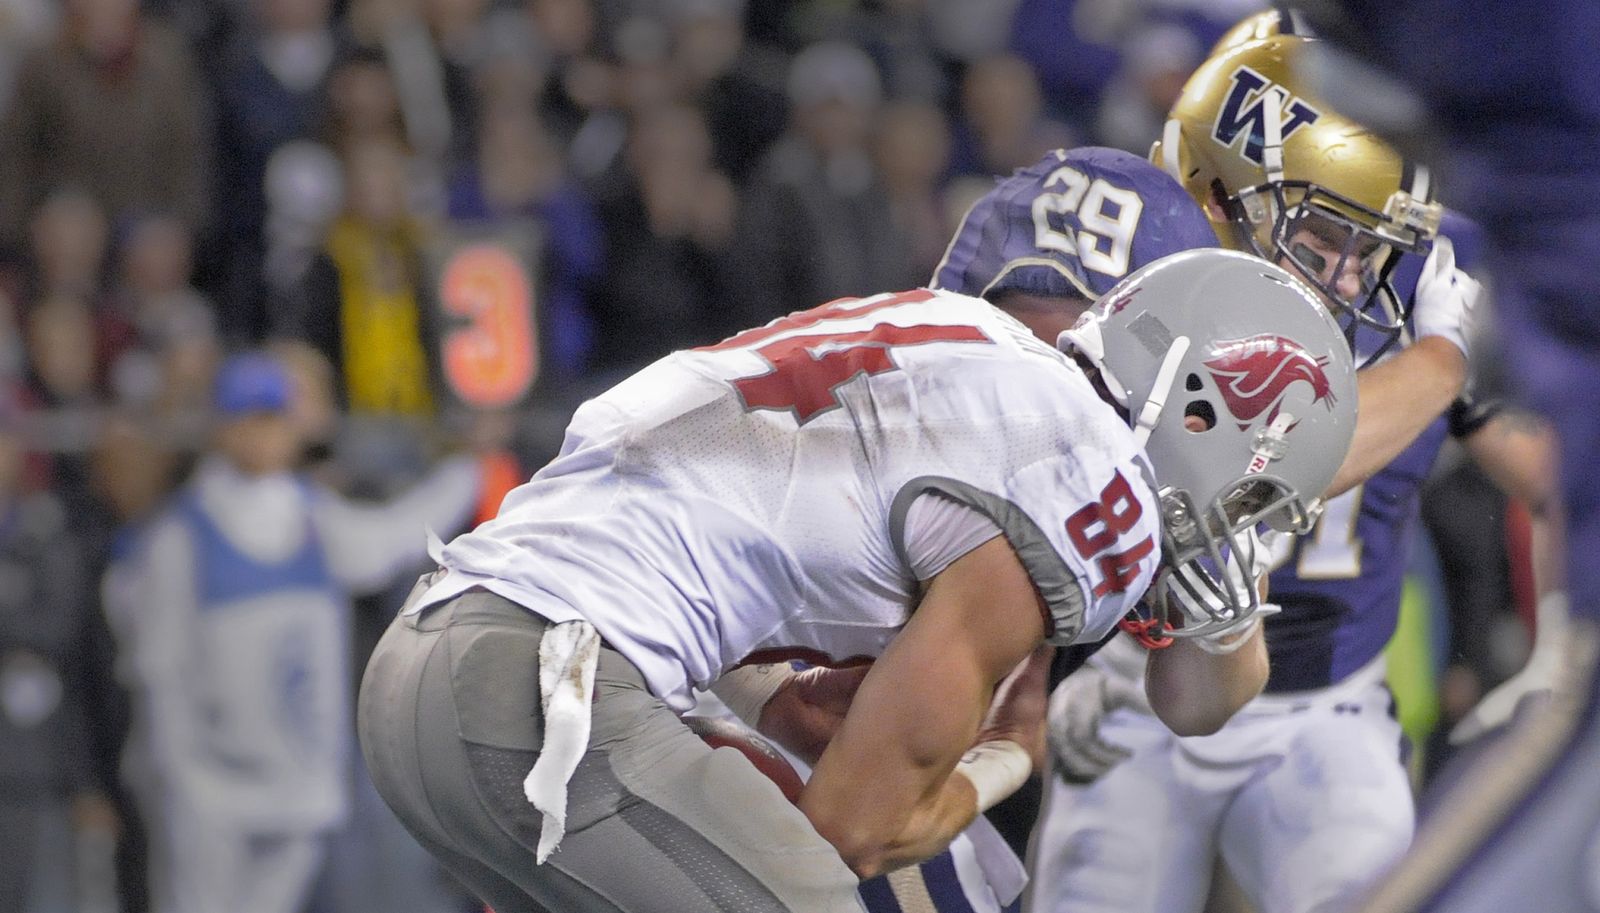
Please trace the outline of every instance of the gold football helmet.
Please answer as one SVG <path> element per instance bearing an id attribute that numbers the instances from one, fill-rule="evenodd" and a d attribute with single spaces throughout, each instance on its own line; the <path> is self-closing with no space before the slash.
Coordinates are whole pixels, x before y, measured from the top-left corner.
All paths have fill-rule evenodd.
<path id="1" fill-rule="evenodd" d="M 1213 46 L 1208 54 L 1208 58 L 1217 56 L 1237 46 L 1254 41 L 1276 36 L 1286 31 L 1280 26 L 1285 12 L 1280 7 L 1272 7 L 1246 17 L 1227 30 Z M 1287 33 L 1294 34 L 1299 30 L 1289 29 Z"/>
<path id="2" fill-rule="evenodd" d="M 1304 89 L 1295 71 L 1297 55 L 1313 40 L 1286 33 L 1251 40 L 1247 36 L 1276 26 L 1257 16 L 1239 25 L 1244 40 L 1206 61 L 1188 80 L 1150 157 L 1175 177 L 1205 209 L 1223 244 L 1278 262 L 1320 291 L 1337 313 L 1354 347 L 1359 326 L 1379 333 L 1377 344 L 1364 335 L 1361 353 L 1369 360 L 1394 343 L 1410 310 L 1396 295 L 1388 278 L 1404 253 L 1426 253 L 1437 231 L 1443 208 L 1431 199 L 1428 170 L 1413 166 L 1370 131 L 1338 114 Z"/>

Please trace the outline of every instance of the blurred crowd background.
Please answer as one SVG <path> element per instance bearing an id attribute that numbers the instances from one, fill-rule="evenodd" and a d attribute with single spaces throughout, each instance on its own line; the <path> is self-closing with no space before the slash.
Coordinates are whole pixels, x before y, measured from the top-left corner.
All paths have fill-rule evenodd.
<path id="1" fill-rule="evenodd" d="M 1201 55 L 1255 0 L 0 0 L 0 911 L 150 910 L 152 860 L 234 871 L 193 849 L 226 842 L 164 832 L 161 757 L 166 701 L 197 703 L 213 724 L 251 691 L 168 648 L 157 581 L 201 579 L 188 594 L 204 607 L 258 595 L 207 591 L 203 561 L 244 561 L 260 573 L 262 592 L 317 587 L 336 593 L 342 657 L 279 657 L 293 675 L 337 670 L 336 700 L 353 700 L 355 675 L 408 587 L 408 572 L 425 566 L 424 523 L 444 537 L 494 510 L 500 496 L 553 454 L 577 402 L 672 349 L 716 338 L 840 296 L 922 286 L 968 204 L 1018 165 L 1081 143 L 1145 152 Z M 1436 732 L 1522 662 L 1530 610 L 1526 518 L 1467 463 L 1447 459 L 1429 489 L 1434 549 L 1423 543 L 1394 667 L 1422 778 L 1443 754 Z M 334 798 L 257 834 L 297 833 L 313 845 L 255 840 L 256 868 L 281 865 L 309 911 L 438 911 L 472 908 L 382 809 L 344 744 Z M 269 560 L 230 546 L 277 522 L 313 530 Z M 411 544 L 361 565 L 343 541 L 386 525 Z M 303 488 L 277 490 L 277 501 L 235 485 L 229 472 L 280 474 Z M 151 546 L 163 524 L 185 529 L 190 553 Z M 307 492 L 296 517 L 269 517 L 287 490 Z"/>

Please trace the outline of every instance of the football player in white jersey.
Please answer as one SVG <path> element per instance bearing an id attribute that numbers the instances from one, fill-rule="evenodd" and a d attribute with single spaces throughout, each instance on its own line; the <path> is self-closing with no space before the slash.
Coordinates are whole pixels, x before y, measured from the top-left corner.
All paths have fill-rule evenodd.
<path id="1" fill-rule="evenodd" d="M 1301 492 L 1325 489 L 1348 446 L 1355 414 L 1354 368 L 1336 324 L 1313 295 L 1281 269 L 1244 254 L 1207 249 L 1167 257 L 1127 277 L 1053 348 L 983 300 L 924 289 L 834 302 L 657 362 L 579 409 L 558 457 L 507 498 L 497 518 L 435 551 L 441 570 L 423 579 L 373 655 L 362 686 L 358 732 L 377 789 L 424 846 L 501 913 L 541 911 L 858 910 L 857 880 L 928 857 L 1026 778 L 1041 747 L 1043 645 L 1099 640 L 1142 602 L 1184 639 L 1150 660 L 1146 688 L 1162 719 L 1177 732 L 1210 732 L 1260 689 L 1265 671 L 1246 533 L 1262 523 L 1305 530 L 1313 515 Z M 695 686 L 718 689 L 766 734 L 816 765 L 796 805 L 739 753 L 710 749 L 680 721 Z M 797 657 L 823 665 L 875 660 L 847 706 L 774 660 Z M 1265 381 L 1248 400 L 1232 384 L 1240 372 Z"/>

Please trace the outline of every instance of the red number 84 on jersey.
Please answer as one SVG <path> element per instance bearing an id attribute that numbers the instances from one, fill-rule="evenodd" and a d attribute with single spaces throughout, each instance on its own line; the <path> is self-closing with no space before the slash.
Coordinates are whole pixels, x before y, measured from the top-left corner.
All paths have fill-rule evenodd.
<path id="1" fill-rule="evenodd" d="M 1126 591 L 1137 579 L 1139 562 L 1154 550 L 1153 538 L 1147 535 L 1132 547 L 1116 552 L 1109 551 L 1117 544 L 1122 534 L 1131 531 L 1142 515 L 1142 508 L 1127 479 L 1118 471 L 1103 489 L 1097 502 L 1091 502 L 1069 516 L 1066 522 L 1066 531 L 1073 546 L 1085 560 L 1095 560 L 1103 579 L 1094 587 L 1093 594 L 1097 598 Z"/>

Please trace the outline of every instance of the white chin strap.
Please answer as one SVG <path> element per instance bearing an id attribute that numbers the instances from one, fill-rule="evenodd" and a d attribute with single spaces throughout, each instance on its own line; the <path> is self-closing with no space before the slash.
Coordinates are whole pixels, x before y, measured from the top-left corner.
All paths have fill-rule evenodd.
<path id="1" fill-rule="evenodd" d="M 1159 369 L 1149 396 L 1140 408 L 1135 420 L 1133 429 L 1138 447 L 1144 448 L 1160 418 L 1180 365 L 1190 348 L 1190 339 L 1186 336 L 1178 336 L 1171 345 Z"/>
<path id="2" fill-rule="evenodd" d="M 1267 182 L 1272 185 L 1283 180 L 1283 139 L 1282 118 L 1283 108 L 1289 101 L 1288 93 L 1280 87 L 1273 87 L 1262 102 L 1264 139 L 1262 151 L 1263 166 Z"/>
<path id="3" fill-rule="evenodd" d="M 1164 125 L 1161 143 L 1161 167 L 1170 176 L 1182 183 L 1184 178 L 1181 172 L 1179 146 L 1182 124 L 1176 119 L 1168 119 Z"/>

